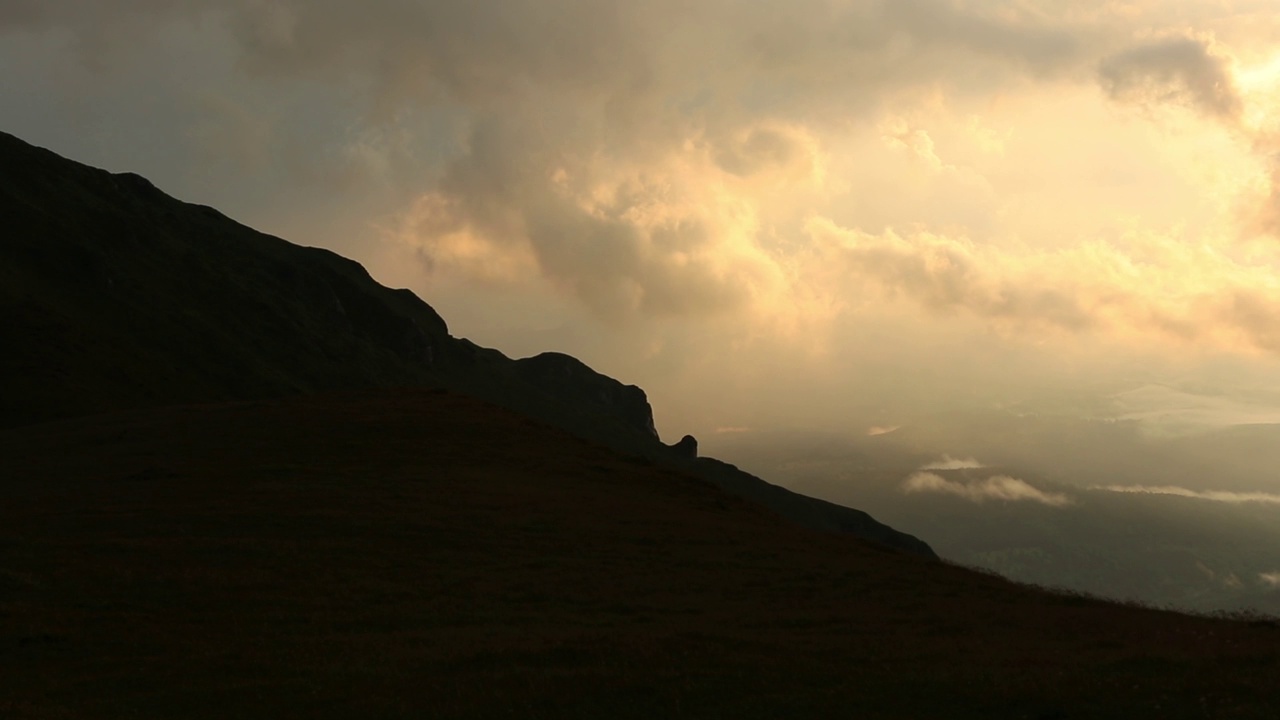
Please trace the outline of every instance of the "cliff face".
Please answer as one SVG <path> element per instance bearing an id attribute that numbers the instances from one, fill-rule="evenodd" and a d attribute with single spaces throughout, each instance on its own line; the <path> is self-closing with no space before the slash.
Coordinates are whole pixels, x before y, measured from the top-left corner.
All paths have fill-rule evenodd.
<path id="1" fill-rule="evenodd" d="M 629 429 L 654 440 L 660 439 L 653 418 L 652 409 L 643 390 L 634 385 L 625 385 L 614 379 L 596 372 L 574 357 L 557 352 L 546 352 L 536 356 L 515 361 L 517 375 L 532 386 L 577 405 L 591 407 L 601 412 L 615 416 Z"/>
<path id="2" fill-rule="evenodd" d="M 872 521 L 835 522 L 831 511 L 815 512 L 816 502 L 732 469 L 699 463 L 693 438 L 673 446 L 661 444 L 644 391 L 598 373 L 571 356 L 551 352 L 518 361 L 449 334 L 445 321 L 413 292 L 382 287 L 357 263 L 326 250 L 301 247 L 241 225 L 211 208 L 175 200 L 138 175 L 110 173 L 79 164 L 0 133 L 0 304 L 0 428 L 91 413 L 174 404 L 273 397 L 334 390 L 382 387 L 440 387 L 460 391 L 517 411 L 580 436 L 685 471 L 769 505 L 783 515 L 810 526 L 853 533 L 918 554 L 933 555 L 923 543 Z"/>

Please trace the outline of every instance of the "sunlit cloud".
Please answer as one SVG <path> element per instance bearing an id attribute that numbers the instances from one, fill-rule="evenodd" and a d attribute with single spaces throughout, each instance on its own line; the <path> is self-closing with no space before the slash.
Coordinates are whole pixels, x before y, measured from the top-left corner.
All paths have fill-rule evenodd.
<path id="1" fill-rule="evenodd" d="M 1123 485 L 1111 485 L 1107 486 L 1094 486 L 1089 489 L 1118 493 L 1135 494 L 1166 495 L 1234 504 L 1253 503 L 1280 504 L 1280 494 L 1262 492 L 1202 491 L 1175 486 Z"/>
<path id="2" fill-rule="evenodd" d="M 1280 571 L 1275 572 L 1259 573 L 1259 578 L 1261 582 L 1272 588 L 1280 588 Z"/>
<path id="3" fill-rule="evenodd" d="M 879 436 L 889 434 L 898 430 L 903 426 L 899 425 L 894 425 L 890 426 L 873 426 L 867 429 L 866 434 L 869 436 Z"/>
<path id="4" fill-rule="evenodd" d="M 940 459 L 933 461 L 921 466 L 919 470 L 950 470 L 979 469 L 986 466 L 974 458 L 954 458 L 948 455 L 944 455 Z"/>
<path id="5" fill-rule="evenodd" d="M 964 312 L 1002 327 L 1028 332 L 1055 330 L 1076 334 L 1091 332 L 1126 337 L 1148 337 L 1183 343 L 1197 343 L 1280 352 L 1280 334 L 1272 321 L 1280 312 L 1280 290 L 1274 287 L 1272 265 L 1239 262 L 1228 250 L 1153 235 L 1129 238 L 1128 245 L 1098 242 L 1065 250 L 1016 254 L 969 240 L 928 233 L 903 235 L 890 231 L 877 235 L 837 226 L 828 220 L 814 218 L 807 226 L 815 248 L 821 248 L 824 263 L 844 270 L 843 277 L 857 279 L 859 287 L 879 289 L 887 298 L 903 298 L 940 317 Z"/>
<path id="6" fill-rule="evenodd" d="M 917 472 L 906 478 L 902 487 L 905 493 L 937 493 L 953 495 L 977 503 L 989 500 L 1034 502 L 1056 507 L 1072 506 L 1073 502 L 1066 494 L 1042 491 L 1019 479 L 1003 475 L 996 475 L 980 481 L 966 481 L 950 480 L 932 472 Z"/>
<path id="7" fill-rule="evenodd" d="M 1064 383 L 1064 367 L 1081 375 L 1149 368 L 1152 355 L 1189 365 L 1216 353 L 1263 363 L 1280 356 L 1280 101 L 1276 100 L 1280 22 L 1270 2 L 960 2 L 955 0 L 617 3 L 598 0 L 373 0 L 358 4 L 316 0 L 139 0 L 114 4 L 70 0 L 0 4 L 0 93 L 24 102 L 0 103 L 3 128 L 87 162 L 144 173 L 164 187 L 293 241 L 332 248 L 365 263 L 378 279 L 409 287 L 442 310 L 456 331 L 515 354 L 558 348 L 641 385 L 675 419 L 705 416 L 699 431 L 822 415 L 827 427 L 878 427 L 949 402 L 984 405 L 1016 376 L 1041 387 Z M 847 413 L 851 397 L 868 406 L 856 419 Z"/>

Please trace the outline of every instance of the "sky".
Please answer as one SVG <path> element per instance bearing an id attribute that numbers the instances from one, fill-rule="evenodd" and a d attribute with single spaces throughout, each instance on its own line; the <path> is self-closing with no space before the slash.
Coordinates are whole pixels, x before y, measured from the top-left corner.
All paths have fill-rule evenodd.
<path id="1" fill-rule="evenodd" d="M 330 248 L 361 262 L 384 284 L 412 289 L 443 314 L 454 333 L 518 356 L 559 349 L 649 393 L 664 438 L 778 427 L 888 431 L 929 414 L 969 408 L 1053 407 L 1223 425 L 1280 416 L 1280 281 L 1280 17 L 1272 0 L 727 0 L 622 2 L 576 0 L 8 0 L 0 4 L 0 129 L 91 165 L 143 174 L 176 197 L 217 207 L 238 220 L 296 243 Z"/>

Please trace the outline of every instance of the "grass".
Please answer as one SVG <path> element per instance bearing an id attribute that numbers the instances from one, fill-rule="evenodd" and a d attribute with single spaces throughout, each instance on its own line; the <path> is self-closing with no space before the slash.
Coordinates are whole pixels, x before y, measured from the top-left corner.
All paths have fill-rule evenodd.
<path id="1" fill-rule="evenodd" d="M 1280 628 L 1267 619 L 1199 617 L 1017 586 L 998 577 L 885 550 L 850 537 L 804 530 L 704 482 L 628 458 L 461 395 L 418 389 L 170 408 L 47 423 L 0 432 L 0 714 L 8 718 L 306 717 L 437 718 L 1117 717 L 1273 718 L 1280 707 Z"/>

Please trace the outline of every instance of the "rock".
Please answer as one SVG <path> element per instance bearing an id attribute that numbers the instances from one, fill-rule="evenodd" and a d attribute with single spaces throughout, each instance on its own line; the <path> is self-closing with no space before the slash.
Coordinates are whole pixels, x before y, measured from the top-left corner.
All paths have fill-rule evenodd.
<path id="1" fill-rule="evenodd" d="M 543 391 L 564 401 L 617 419 L 629 429 L 637 431 L 647 438 L 658 439 L 651 407 L 643 390 L 634 385 L 626 385 L 594 370 L 576 358 L 562 353 L 548 352 L 515 361 L 517 376 Z"/>
<path id="2" fill-rule="evenodd" d="M 690 435 L 686 435 L 678 442 L 668 446 L 678 458 L 691 460 L 697 458 L 698 446 L 696 438 Z"/>

